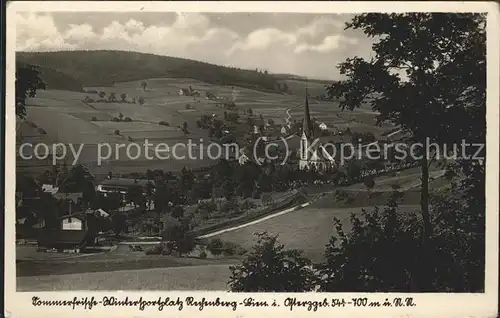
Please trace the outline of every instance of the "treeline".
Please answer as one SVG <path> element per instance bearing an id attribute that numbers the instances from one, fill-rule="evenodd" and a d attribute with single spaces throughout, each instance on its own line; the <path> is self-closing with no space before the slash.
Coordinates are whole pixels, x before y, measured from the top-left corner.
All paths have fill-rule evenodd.
<path id="1" fill-rule="evenodd" d="M 252 70 L 246 70 L 233 67 L 227 67 L 186 59 L 148 54 L 120 51 L 62 51 L 58 52 L 19 52 L 15 55 L 18 60 L 28 64 L 39 65 L 45 76 L 44 80 L 51 89 L 63 89 L 72 83 L 71 90 L 81 90 L 80 86 L 112 86 L 117 82 L 134 81 L 149 78 L 171 77 L 178 78 L 191 78 L 212 84 L 236 86 L 253 89 L 276 92 L 282 88 L 278 83 L 278 79 L 269 73 Z"/>

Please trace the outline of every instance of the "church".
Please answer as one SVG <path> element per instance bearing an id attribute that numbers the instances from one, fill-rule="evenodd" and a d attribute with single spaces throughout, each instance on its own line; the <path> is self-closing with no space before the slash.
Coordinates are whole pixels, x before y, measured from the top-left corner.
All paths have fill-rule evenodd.
<path id="1" fill-rule="evenodd" d="M 305 103 L 303 125 L 302 130 L 302 134 L 300 142 L 299 158 L 299 170 L 308 170 L 313 169 L 316 171 L 321 172 L 335 167 L 335 160 L 329 152 L 327 151 L 319 138 L 315 137 L 315 130 L 310 116 L 308 96 L 307 88 L 306 86 L 305 97 Z"/>

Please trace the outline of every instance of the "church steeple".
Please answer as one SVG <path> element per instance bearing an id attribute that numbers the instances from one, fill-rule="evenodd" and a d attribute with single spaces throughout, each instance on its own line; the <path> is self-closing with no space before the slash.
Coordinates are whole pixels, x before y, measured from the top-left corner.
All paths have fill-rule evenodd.
<path id="1" fill-rule="evenodd" d="M 304 117 L 303 128 L 303 132 L 308 138 L 312 138 L 313 136 L 313 131 L 312 126 L 309 109 L 308 96 L 308 92 L 307 87 L 306 85 L 305 92 L 305 102 Z"/>

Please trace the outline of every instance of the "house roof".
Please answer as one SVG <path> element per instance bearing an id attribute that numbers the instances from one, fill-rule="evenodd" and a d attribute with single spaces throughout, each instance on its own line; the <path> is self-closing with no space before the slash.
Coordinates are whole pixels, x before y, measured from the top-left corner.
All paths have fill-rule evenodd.
<path id="1" fill-rule="evenodd" d="M 150 183 L 154 185 L 154 181 L 152 180 L 140 179 L 118 178 L 112 178 L 110 179 L 106 179 L 100 182 L 100 185 L 107 186 L 114 186 L 131 187 L 135 185 L 139 185 L 145 187 L 149 183 Z"/>
<path id="2" fill-rule="evenodd" d="M 78 200 L 79 199 L 83 197 L 83 193 L 62 193 L 58 192 L 58 193 L 53 194 L 53 197 L 57 199 L 62 200 L 66 199 L 71 200 L 76 203 Z"/>

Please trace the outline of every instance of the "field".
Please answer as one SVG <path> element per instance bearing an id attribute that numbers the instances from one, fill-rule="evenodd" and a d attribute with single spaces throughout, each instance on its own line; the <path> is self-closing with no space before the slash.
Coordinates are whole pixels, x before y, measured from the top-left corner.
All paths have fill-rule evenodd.
<path id="1" fill-rule="evenodd" d="M 141 269 L 131 269 L 119 271 L 97 272 L 91 272 L 61 275 L 34 276 L 32 277 L 17 277 L 16 282 L 16 288 L 18 292 L 36 291 L 97 290 L 103 291 L 108 290 L 176 290 L 180 291 L 197 290 L 227 290 L 227 283 L 230 276 L 229 265 L 225 264 L 219 264 L 215 265 L 190 266 L 180 267 L 159 268 Z"/>
<path id="2" fill-rule="evenodd" d="M 56 143 L 73 144 L 76 150 L 83 144 L 78 163 L 88 165 L 98 176 L 112 170 L 115 174 L 137 172 L 141 172 L 147 169 L 158 169 L 178 171 L 184 167 L 195 168 L 208 165 L 214 162 L 207 158 L 206 151 L 203 159 L 199 155 L 194 159 L 181 159 L 187 154 L 184 147 L 177 148 L 176 154 L 178 159 L 159 157 L 153 148 L 160 143 L 165 143 L 170 147 L 180 143 L 184 145 L 190 140 L 195 144 L 207 146 L 210 141 L 207 130 L 197 128 L 197 122 L 202 115 L 223 117 L 225 110 L 212 100 L 204 99 L 205 92 L 211 92 L 217 96 L 235 101 L 240 117 L 239 124 L 227 123 L 239 140 L 251 128 L 246 122 L 246 111 L 251 107 L 254 119 L 262 115 L 265 121 L 272 118 L 277 125 L 285 125 L 286 111 L 290 108 L 291 120 L 299 122 L 303 119 L 304 90 L 297 89 L 307 84 L 309 89 L 323 89 L 324 84 L 293 80 L 291 94 L 274 93 L 233 86 L 216 85 L 192 79 L 180 78 L 153 78 L 147 80 L 147 88 L 143 89 L 140 81 L 118 82 L 113 86 L 87 87 L 81 92 L 56 90 L 38 91 L 36 97 L 28 99 L 27 106 L 28 118 L 18 131 L 20 142 L 45 143 L 50 145 Z M 350 127 L 352 131 L 363 132 L 370 131 L 377 136 L 391 127 L 375 127 L 374 122 L 374 114 L 365 109 L 348 112 L 342 112 L 334 102 L 320 102 L 310 98 L 311 116 L 319 122 L 324 122 L 333 132 Z M 40 173 L 51 165 L 36 162 L 23 162 L 18 164 L 22 171 Z M 98 92 L 104 92 L 107 96 L 112 92 L 116 94 L 118 102 L 109 102 L 99 101 Z M 200 92 L 202 97 L 180 96 L 179 91 L 190 87 Z M 151 145 L 138 153 L 134 143 L 143 146 L 146 139 Z M 71 165 L 76 157 L 70 153 L 66 157 L 66 162 Z M 145 101 L 143 105 L 135 103 L 141 96 Z M 181 127 L 187 123 L 188 133 L 183 132 Z M 101 152 L 99 157 L 99 144 L 105 144 L 110 146 L 101 146 Z M 112 154 L 108 156 L 108 149 L 112 149 Z M 34 132 L 30 124 L 37 127 Z M 117 117 L 125 120 L 116 121 Z M 85 98 L 93 100 L 84 102 Z M 120 98 L 123 93 L 126 99 Z M 117 145 L 123 146 L 116 150 Z"/>

